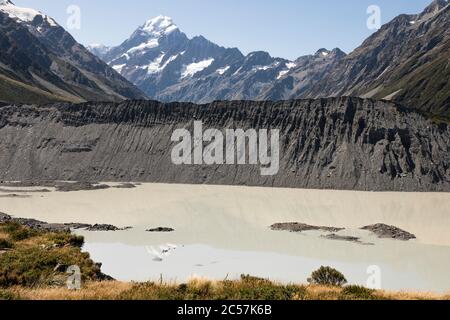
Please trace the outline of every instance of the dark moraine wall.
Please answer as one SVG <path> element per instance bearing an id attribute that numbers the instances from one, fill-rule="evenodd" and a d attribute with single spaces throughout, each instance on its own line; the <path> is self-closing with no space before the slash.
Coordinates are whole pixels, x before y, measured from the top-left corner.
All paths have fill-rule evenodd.
<path id="1" fill-rule="evenodd" d="M 47 180 L 118 181 L 240 185 L 361 190 L 426 191 L 450 191 L 450 128 L 446 125 L 437 125 L 417 114 L 385 101 L 344 97 L 313 100 L 299 100 L 279 102 L 252 102 L 248 101 L 220 102 L 204 105 L 181 103 L 164 104 L 152 101 L 130 101 L 119 103 L 58 104 L 43 106 L 0 106 L 0 179 L 4 181 Z M 171 152 L 174 145 L 170 140 L 173 131 L 178 128 L 192 129 L 194 120 L 202 120 L 205 128 L 279 129 L 281 142 L 280 151 L 280 170 L 277 175 L 269 177 L 260 176 L 260 165 L 178 166 L 171 163 Z"/>

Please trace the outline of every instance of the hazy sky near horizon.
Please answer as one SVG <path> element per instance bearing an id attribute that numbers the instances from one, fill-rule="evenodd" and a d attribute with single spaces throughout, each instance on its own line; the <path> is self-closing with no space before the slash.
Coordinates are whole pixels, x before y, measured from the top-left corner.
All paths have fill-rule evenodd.
<path id="1" fill-rule="evenodd" d="M 403 13 L 411 14 L 421 12 L 432 0 L 289 0 L 151 0 L 147 1 L 139 0 L 115 1 L 103 0 L 11 0 L 18 6 L 34 8 L 52 17 L 66 29 L 68 17 L 67 8 L 71 5 L 77 5 L 81 11 L 81 28 L 68 30 L 81 44 L 101 43 L 107 45 L 118 45 L 131 35 L 136 28 L 147 20 L 160 14 L 172 17 L 175 24 L 190 37 L 201 35 L 218 44 L 227 47 L 237 47 L 246 54 L 252 51 L 262 50 L 267 51 L 273 56 L 294 59 L 302 55 L 313 53 L 323 47 L 330 49 L 338 47 L 347 52 L 351 51 L 361 44 L 374 30 L 369 30 L 365 24 L 368 18 L 367 7 L 374 4 L 380 7 L 382 23 L 386 23 L 396 16 Z"/>

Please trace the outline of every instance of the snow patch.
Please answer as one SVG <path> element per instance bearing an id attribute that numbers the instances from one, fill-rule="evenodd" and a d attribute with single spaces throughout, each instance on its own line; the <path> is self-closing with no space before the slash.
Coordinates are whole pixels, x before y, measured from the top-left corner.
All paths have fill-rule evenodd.
<path id="1" fill-rule="evenodd" d="M 155 37 L 160 37 L 163 35 L 167 35 L 173 32 L 179 28 L 175 25 L 170 17 L 160 15 L 154 18 L 147 21 L 141 28 L 141 30 Z"/>
<path id="2" fill-rule="evenodd" d="M 233 76 L 234 76 L 240 73 L 243 68 L 244 67 L 241 67 L 237 69 L 233 74 Z"/>
<path id="3" fill-rule="evenodd" d="M 122 57 L 126 59 L 127 60 L 131 59 L 130 58 L 129 54 L 125 53 L 121 55 L 120 58 L 122 58 Z"/>
<path id="4" fill-rule="evenodd" d="M 137 46 L 132 48 L 127 51 L 128 54 L 133 54 L 137 53 L 144 52 L 149 49 L 155 48 L 159 46 L 159 42 L 158 39 L 150 39 L 150 40 Z"/>
<path id="5" fill-rule="evenodd" d="M 398 90 L 384 97 L 383 99 L 386 100 L 390 101 L 391 100 L 404 89 L 399 89 L 401 90 Z"/>
<path id="6" fill-rule="evenodd" d="M 277 77 L 277 79 L 280 79 L 285 75 L 289 73 L 289 70 L 282 70 L 284 71 L 280 71 Z"/>
<path id="7" fill-rule="evenodd" d="M 120 65 L 116 65 L 112 66 L 113 69 L 119 73 L 121 73 L 123 69 L 126 65 L 127 64 L 122 64 Z"/>
<path id="8" fill-rule="evenodd" d="M 296 63 L 290 62 L 288 63 L 285 64 L 285 65 L 288 69 L 292 69 L 296 67 L 297 66 Z"/>
<path id="9" fill-rule="evenodd" d="M 165 55 L 164 53 L 162 54 L 148 65 L 147 68 L 147 73 L 149 74 L 153 74 L 158 72 L 162 61 Z"/>
<path id="10" fill-rule="evenodd" d="M 257 66 L 253 68 L 253 71 L 258 71 L 262 70 L 265 71 L 273 67 L 272 65 L 268 65 L 266 66 Z"/>
<path id="11" fill-rule="evenodd" d="M 163 52 L 162 54 L 148 65 L 146 66 L 142 66 L 139 68 L 146 69 L 147 69 L 147 72 L 149 75 L 159 73 L 163 71 L 168 65 L 170 63 L 176 59 L 177 59 L 179 55 L 175 55 L 168 58 L 162 65 L 162 61 L 164 60 L 165 55 Z"/>
<path id="12" fill-rule="evenodd" d="M 22 22 L 29 23 L 33 21 L 37 16 L 41 16 L 50 26 L 54 27 L 59 26 L 53 19 L 46 15 L 45 15 L 38 11 L 30 8 L 24 8 L 16 6 L 11 2 L 7 0 L 0 1 L 0 11 L 6 13 L 11 18 L 16 19 Z"/>
<path id="13" fill-rule="evenodd" d="M 390 68 L 390 66 L 388 66 L 388 67 L 383 70 L 383 72 L 375 79 L 377 80 L 383 76 Z"/>
<path id="14" fill-rule="evenodd" d="M 230 66 L 225 66 L 227 67 L 221 68 L 215 71 L 219 74 L 222 75 L 227 72 L 230 68 Z"/>
<path id="15" fill-rule="evenodd" d="M 179 55 L 178 54 L 173 56 L 172 56 L 168 59 L 166 61 L 163 65 L 162 67 L 161 65 L 161 69 L 165 69 L 166 66 L 173 61 L 177 59 Z"/>
<path id="16" fill-rule="evenodd" d="M 93 53 L 106 54 L 110 49 L 109 47 L 102 44 L 95 43 L 87 46 L 87 49 Z"/>
<path id="17" fill-rule="evenodd" d="M 197 73 L 207 68 L 213 63 L 214 59 L 215 58 L 209 58 L 211 59 L 204 60 L 196 63 L 192 63 L 186 66 L 185 66 L 184 70 L 181 75 L 181 78 L 191 77 L 195 75 Z"/>

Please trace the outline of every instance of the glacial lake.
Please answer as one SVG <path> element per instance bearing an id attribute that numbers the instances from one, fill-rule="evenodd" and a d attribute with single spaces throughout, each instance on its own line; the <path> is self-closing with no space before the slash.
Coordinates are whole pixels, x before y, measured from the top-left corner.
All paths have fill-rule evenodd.
<path id="1" fill-rule="evenodd" d="M 102 271 L 118 280 L 183 282 L 193 277 L 201 277 L 220 280 L 238 278 L 242 274 L 249 274 L 285 283 L 305 283 L 311 272 L 323 265 L 333 267 L 343 272 L 351 284 L 367 285 L 375 276 L 382 289 L 441 293 L 450 292 L 450 193 L 387 193 L 290 189 L 194 185 L 143 184 L 131 189 L 112 188 L 103 190 L 68 192 L 36 192 L 39 188 L 22 188 L 21 197 L 0 197 L 0 211 L 18 217 L 33 218 L 53 223 L 77 222 L 90 224 L 101 223 L 133 228 L 125 231 L 103 232 L 74 231 L 86 237 L 86 243 L 83 250 L 90 252 L 92 259 L 103 264 Z M 313 225 L 347 228 L 338 235 L 359 237 L 364 244 L 325 239 L 323 233 L 316 231 L 297 233 L 270 230 L 269 226 L 279 222 L 299 222 Z M 383 223 L 401 228 L 416 235 L 418 239 L 405 242 L 388 239 L 379 239 L 371 232 L 360 230 L 362 226 Z M 156 227 L 170 227 L 176 231 L 168 233 L 154 233 L 145 231 Z M 7 194 L 9 188 L 3 188 L 1 195 Z"/>

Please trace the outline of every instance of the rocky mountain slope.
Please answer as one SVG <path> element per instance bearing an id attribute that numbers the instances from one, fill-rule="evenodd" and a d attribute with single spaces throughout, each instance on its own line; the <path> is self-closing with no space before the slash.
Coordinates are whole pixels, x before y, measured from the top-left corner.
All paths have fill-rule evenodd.
<path id="1" fill-rule="evenodd" d="M 136 99 L 147 97 L 141 91 L 97 57 L 75 41 L 72 36 L 61 27 L 50 17 L 32 9 L 18 7 L 8 0 L 0 0 L 0 101 L 23 103 L 40 103 L 52 101 L 71 101 L 75 102 L 92 101 L 117 101 L 125 99 Z"/>
<path id="2" fill-rule="evenodd" d="M 30 106 L 0 106 L 0 180 L 76 180 L 99 181 L 133 181 L 218 184 L 365 190 L 430 191 L 450 191 L 450 128 L 444 124 L 437 126 L 417 113 L 410 111 L 391 102 L 343 97 L 313 100 L 296 100 L 281 102 L 217 102 L 205 105 L 182 103 L 165 104 L 152 101 L 130 101 L 119 103 L 56 104 L 44 107 Z M 260 176 L 260 165 L 173 165 L 171 159 L 172 149 L 176 144 L 170 141 L 173 131 L 178 128 L 185 128 L 192 131 L 194 119 L 203 121 L 204 128 L 280 129 L 280 170 L 276 176 Z"/>
<path id="3" fill-rule="evenodd" d="M 295 68 L 264 95 L 257 98 L 266 99 L 285 99 L 301 97 L 311 98 L 348 95 L 392 100 L 402 104 L 432 115 L 438 115 L 450 118 L 450 3 L 446 0 L 436 0 L 421 13 L 416 15 L 401 15 L 385 25 L 370 37 L 358 48 L 342 59 L 335 61 L 325 69 L 318 69 L 314 67 Z"/>
<path id="4" fill-rule="evenodd" d="M 432 116 L 437 116 L 450 119 L 450 31 L 449 0 L 435 0 L 422 13 L 415 15 L 401 15 L 385 25 L 348 56 L 339 49 L 330 50 L 320 49 L 315 55 L 303 56 L 294 61 L 271 57 L 267 52 L 255 52 L 245 56 L 237 49 L 222 48 L 201 37 L 188 39 L 168 17 L 158 17 L 147 22 L 135 31 L 132 36 L 120 46 L 104 51 L 101 57 L 125 77 L 139 87 L 151 97 L 161 101 L 182 101 L 206 103 L 216 100 L 279 100 L 347 96 L 369 97 L 394 101 Z"/>

